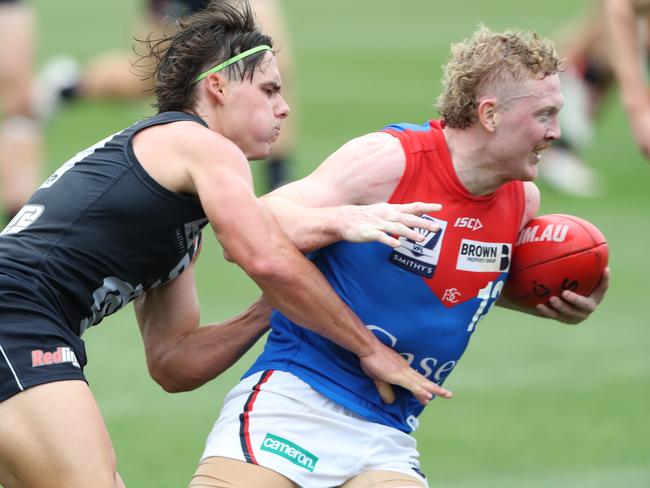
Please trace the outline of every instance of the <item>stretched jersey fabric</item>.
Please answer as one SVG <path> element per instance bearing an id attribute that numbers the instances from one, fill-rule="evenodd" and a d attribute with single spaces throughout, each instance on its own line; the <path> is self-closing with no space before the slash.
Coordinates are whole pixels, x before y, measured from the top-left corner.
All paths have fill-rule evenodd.
<path id="1" fill-rule="evenodd" d="M 197 197 L 170 192 L 152 179 L 137 160 L 132 147 L 133 136 L 139 131 L 150 126 L 178 121 L 192 121 L 206 125 L 199 117 L 180 112 L 168 112 L 143 120 L 103 140 L 74 156 L 45 181 L 16 216 L 0 234 L 0 275 L 9 276 L 24 292 L 19 294 L 28 309 L 30 300 L 36 301 L 39 309 L 47 308 L 61 324 L 80 336 L 87 327 L 94 325 L 145 291 L 178 276 L 190 262 L 198 247 L 201 230 L 207 220 Z"/>
<path id="2" fill-rule="evenodd" d="M 378 243 L 358 244 L 339 242 L 313 253 L 311 258 L 343 300 L 355 311 L 380 340 L 402 354 L 415 369 L 440 385 L 456 366 L 479 322 L 499 296 L 508 272 L 512 250 L 523 216 L 525 204 L 522 182 L 507 183 L 490 195 L 474 196 L 461 184 L 454 171 L 439 120 L 421 126 L 406 124 L 390 126 L 383 130 L 399 139 L 406 155 L 405 171 L 389 202 L 402 203 L 421 201 L 442 203 L 443 210 L 427 217 L 440 223 L 441 231 L 434 233 L 425 231 L 425 240 L 419 243 L 401 238 L 401 247 L 394 250 Z M 382 402 L 373 383 L 362 371 L 357 357 L 328 340 L 297 325 L 276 311 L 272 317 L 270 334 L 263 353 L 246 374 L 273 369 L 292 373 L 321 393 L 367 419 L 408 432 L 415 430 L 422 407 L 412 394 L 404 389 L 396 388 L 396 400 L 391 406 Z"/>

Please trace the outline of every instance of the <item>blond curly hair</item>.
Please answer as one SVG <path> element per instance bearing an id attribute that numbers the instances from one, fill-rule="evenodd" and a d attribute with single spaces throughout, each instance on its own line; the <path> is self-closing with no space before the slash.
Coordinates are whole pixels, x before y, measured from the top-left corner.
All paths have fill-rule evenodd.
<path id="1" fill-rule="evenodd" d="M 437 101 L 437 109 L 448 127 L 463 129 L 473 124 L 477 118 L 478 99 L 485 88 L 509 81 L 524 81 L 530 79 L 542 79 L 559 71 L 561 61 L 552 42 L 531 31 L 509 30 L 497 34 L 484 26 L 480 27 L 470 38 L 451 46 L 451 58 L 444 67 L 442 83 L 443 89 Z"/>

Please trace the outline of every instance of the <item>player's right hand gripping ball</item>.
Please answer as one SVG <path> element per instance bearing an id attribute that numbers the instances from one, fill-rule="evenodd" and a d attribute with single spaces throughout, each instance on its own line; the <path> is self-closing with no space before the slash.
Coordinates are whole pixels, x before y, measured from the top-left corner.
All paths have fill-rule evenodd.
<path id="1" fill-rule="evenodd" d="M 504 297 L 512 303 L 526 307 L 534 307 L 538 304 L 547 302 L 550 297 L 560 295 L 563 290 L 568 289 L 584 296 L 589 296 L 598 284 L 608 261 L 608 247 L 606 239 L 597 227 L 585 220 L 571 215 L 550 214 L 534 218 L 522 230 L 513 251 L 513 258 L 508 279 L 503 291 Z"/>

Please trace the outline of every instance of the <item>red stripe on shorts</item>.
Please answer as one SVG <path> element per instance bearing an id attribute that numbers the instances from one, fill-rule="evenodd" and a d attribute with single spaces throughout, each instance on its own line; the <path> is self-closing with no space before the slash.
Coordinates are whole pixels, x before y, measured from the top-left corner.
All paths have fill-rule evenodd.
<path id="1" fill-rule="evenodd" d="M 260 379 L 254 387 L 245 404 L 243 413 L 240 414 L 240 441 L 243 453 L 247 462 L 254 464 L 259 464 L 254 456 L 250 437 L 249 428 L 250 421 L 249 416 L 253 409 L 254 404 L 259 393 L 262 385 L 267 382 L 274 371 L 270 370 L 263 373 Z"/>

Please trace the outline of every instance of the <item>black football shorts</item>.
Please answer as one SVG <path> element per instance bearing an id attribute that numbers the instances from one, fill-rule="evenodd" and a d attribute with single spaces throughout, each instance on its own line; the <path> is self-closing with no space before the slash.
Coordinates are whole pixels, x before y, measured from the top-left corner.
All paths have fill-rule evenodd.
<path id="1" fill-rule="evenodd" d="M 83 341 L 64 324 L 57 314 L 43 304 L 38 303 L 37 293 L 8 276 L 0 274 L 0 402 L 28 388 L 41 384 L 64 380 L 85 380 L 83 369 L 86 363 L 86 353 Z"/>

